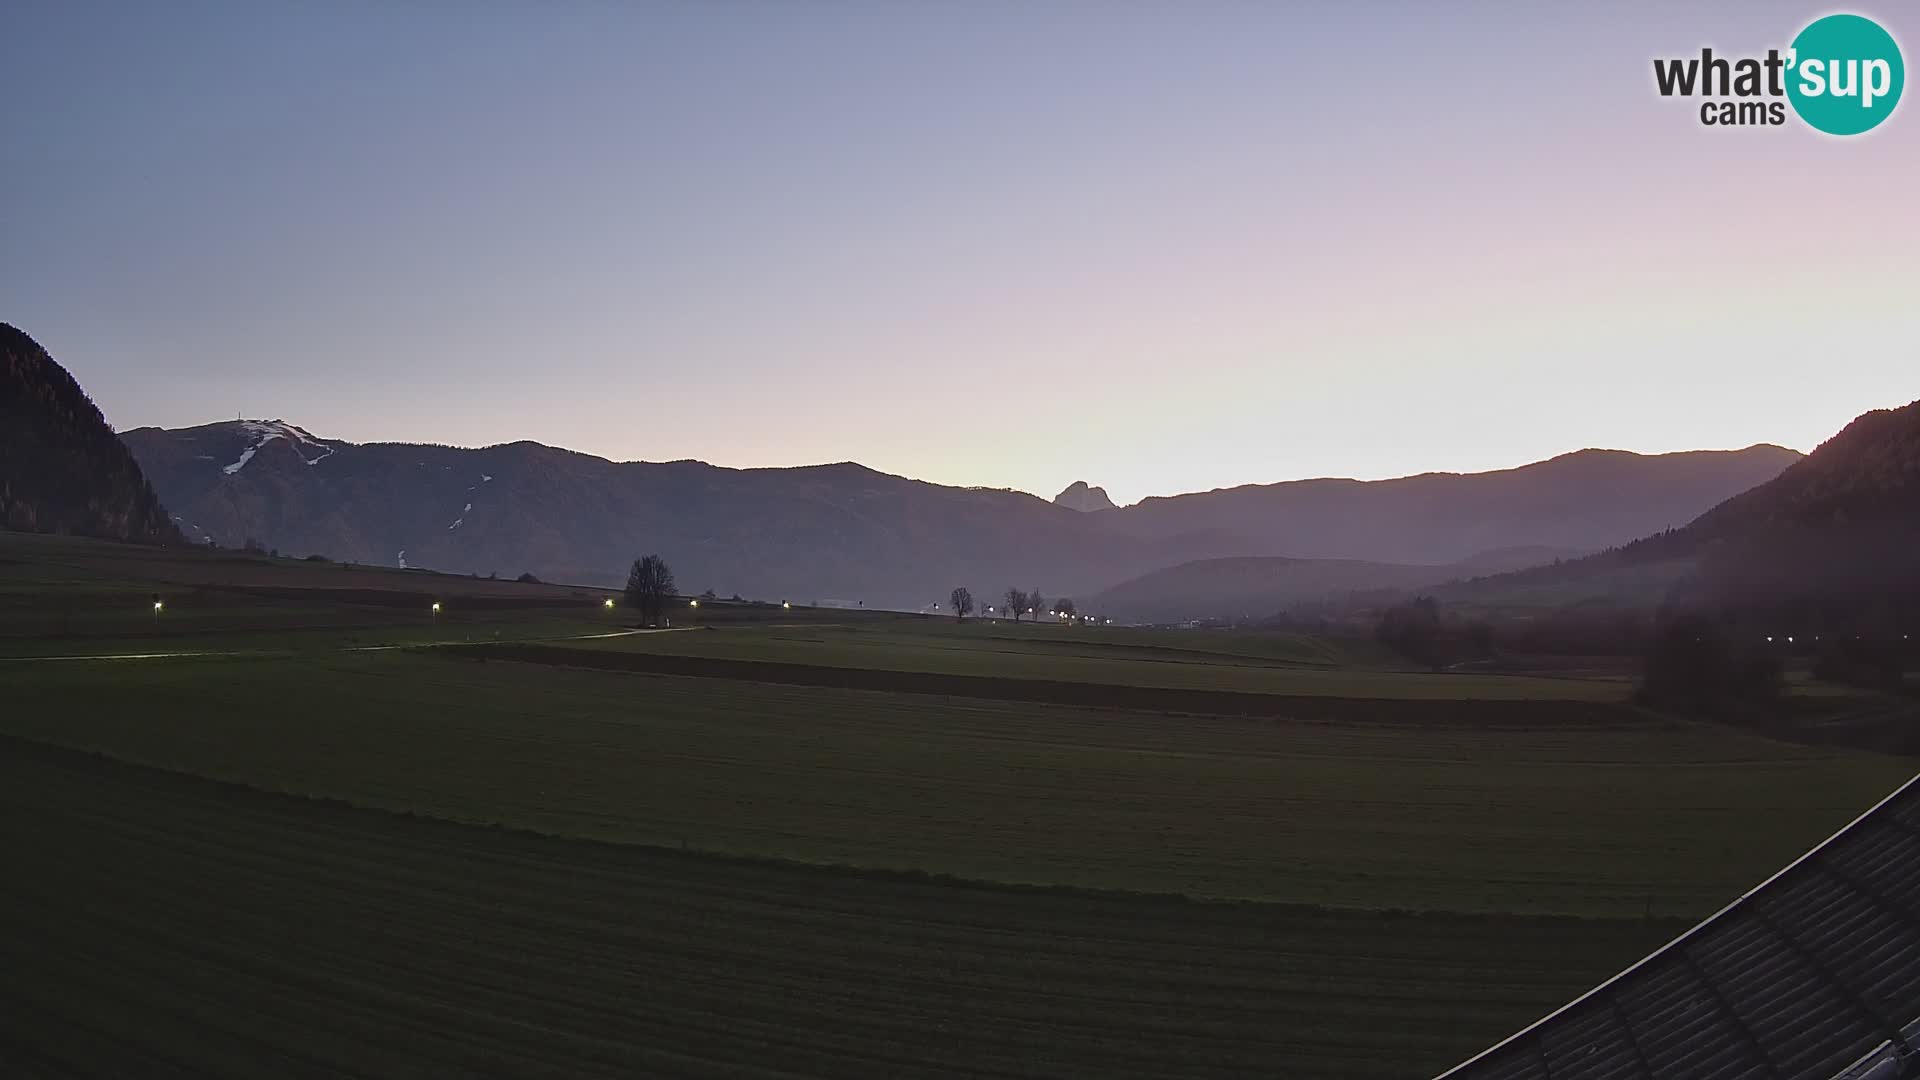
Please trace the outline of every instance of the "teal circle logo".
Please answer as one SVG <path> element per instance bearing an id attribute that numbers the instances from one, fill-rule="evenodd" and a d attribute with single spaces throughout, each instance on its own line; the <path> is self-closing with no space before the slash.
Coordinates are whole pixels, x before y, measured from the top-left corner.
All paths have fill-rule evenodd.
<path id="1" fill-rule="evenodd" d="M 1861 134 L 1877 126 L 1889 116 L 1900 99 L 1904 84 L 1904 62 L 1897 43 L 1887 31 L 1871 19 L 1850 13 L 1822 17 L 1801 30 L 1791 44 L 1787 95 L 1796 113 L 1809 125 L 1828 134 L 1843 136 Z"/>

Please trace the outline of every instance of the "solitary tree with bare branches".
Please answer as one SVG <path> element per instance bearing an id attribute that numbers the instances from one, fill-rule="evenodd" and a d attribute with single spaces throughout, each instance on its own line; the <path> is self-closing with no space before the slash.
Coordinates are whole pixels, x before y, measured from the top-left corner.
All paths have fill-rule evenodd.
<path id="1" fill-rule="evenodd" d="M 639 611 L 649 623 L 659 619 L 676 589 L 672 571 L 658 554 L 649 554 L 635 561 L 630 571 L 625 591 L 627 604 Z"/>
<path id="2" fill-rule="evenodd" d="M 974 599 L 969 589 L 963 586 L 954 588 L 950 595 L 950 601 L 957 621 L 962 620 L 974 611 Z"/>

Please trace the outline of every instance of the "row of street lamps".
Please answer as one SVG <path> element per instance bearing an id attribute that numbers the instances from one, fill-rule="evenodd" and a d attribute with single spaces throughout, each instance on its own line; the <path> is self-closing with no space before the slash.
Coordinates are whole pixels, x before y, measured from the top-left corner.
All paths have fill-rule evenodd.
<path id="1" fill-rule="evenodd" d="M 1062 621 L 1082 621 L 1090 624 L 1102 622 L 1111 625 L 1112 619 L 1101 620 L 1091 615 L 1071 615 L 1065 612 L 1052 613 Z M 152 602 L 152 612 L 157 618 L 164 609 L 164 601 L 156 597 Z M 442 601 L 435 600 L 430 603 L 430 613 L 435 616 L 439 615 L 443 609 Z M 615 598 L 609 597 L 602 600 L 602 607 L 609 612 L 616 608 Z M 696 598 L 688 600 L 689 608 L 697 610 L 700 606 L 700 600 Z M 990 605 L 984 610 L 988 617 L 996 614 L 997 609 Z M 781 605 L 783 610 L 791 610 L 792 606 L 791 601 L 783 601 Z M 1030 615 L 1036 614 L 1034 608 L 1028 608 L 1023 614 Z M 939 605 L 935 603 L 934 608 L 938 609 Z"/>
<path id="2" fill-rule="evenodd" d="M 605 610 L 612 611 L 616 606 L 615 599 L 611 597 L 603 598 L 602 606 Z M 430 608 L 431 612 L 436 615 L 442 611 L 442 603 L 436 600 L 431 603 Z M 701 606 L 698 598 L 689 599 L 689 607 L 696 610 Z M 780 606 L 785 610 L 790 610 L 792 606 L 790 602 L 784 600 Z M 156 600 L 154 604 L 154 611 L 158 613 L 162 606 L 160 602 Z"/>

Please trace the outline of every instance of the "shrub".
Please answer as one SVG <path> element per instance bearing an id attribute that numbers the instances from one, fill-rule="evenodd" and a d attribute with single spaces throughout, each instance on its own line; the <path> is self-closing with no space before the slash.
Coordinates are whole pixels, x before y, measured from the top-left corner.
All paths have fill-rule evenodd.
<path id="1" fill-rule="evenodd" d="M 1376 639 L 1390 649 L 1411 661 L 1437 669 L 1445 664 L 1447 651 L 1438 604 L 1434 597 L 1422 596 L 1387 609 L 1382 615 L 1376 629 Z"/>
<path id="2" fill-rule="evenodd" d="M 1685 615 L 1667 619 L 1655 628 L 1652 645 L 1644 658 L 1643 675 L 1635 700 L 1655 707 L 1688 714 L 1723 719 L 1740 719 L 1776 705 L 1782 689 L 1782 666 L 1779 658 L 1760 651 L 1735 646 L 1721 626 L 1703 616 Z"/>
<path id="3" fill-rule="evenodd" d="M 1811 676 L 1819 681 L 1897 692 L 1905 686 L 1905 667 L 1897 642 L 1855 635 L 1835 638 L 1822 647 L 1811 668 Z"/>

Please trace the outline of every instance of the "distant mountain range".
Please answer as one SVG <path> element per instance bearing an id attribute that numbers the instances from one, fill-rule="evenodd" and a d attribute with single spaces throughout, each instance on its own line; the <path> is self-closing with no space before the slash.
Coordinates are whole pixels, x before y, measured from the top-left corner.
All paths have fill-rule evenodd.
<path id="1" fill-rule="evenodd" d="M 1681 609 L 1710 610 L 1724 615 L 1787 616 L 1804 625 L 1828 616 L 1848 622 L 1873 609 L 1920 614 L 1920 400 L 1902 407 L 1866 413 L 1774 479 L 1722 502 L 1683 527 L 1557 566 L 1524 570 L 1450 588 L 1448 598 L 1490 607 L 1647 606 L 1658 603 Z"/>
<path id="2" fill-rule="evenodd" d="M 0 322 L 0 528 L 16 531 L 68 534 L 144 543 L 176 542 L 179 536 L 136 462 L 74 378 L 25 332 Z"/>
<path id="3" fill-rule="evenodd" d="M 1264 550 L 1240 553 L 1433 565 L 1457 562 L 1500 548 L 1539 546 L 1560 550 L 1593 551 L 1684 524 L 1726 498 L 1771 479 L 1803 456 L 1786 448 L 1765 444 L 1734 451 L 1704 451 L 1650 455 L 1613 450 L 1582 450 L 1516 468 L 1473 474 L 1432 473 L 1380 481 L 1321 479 L 1246 486 L 1147 500 L 1125 508 L 1115 520 L 1132 535 L 1156 539 L 1197 531 L 1260 539 Z"/>
<path id="4" fill-rule="evenodd" d="M 672 564 L 682 587 L 765 598 L 858 600 L 872 606 L 919 608 L 964 583 L 981 596 L 1033 585 L 1054 596 L 1086 596 L 1153 571 L 1205 559 L 1256 556 L 1328 558 L 1436 566 L 1506 547 L 1594 550 L 1682 524 L 1731 495 L 1771 478 L 1800 456 L 1779 447 L 1647 456 L 1614 451 L 1582 451 L 1521 468 L 1482 474 L 1432 474 L 1389 481 L 1313 480 L 1150 499 L 1136 506 L 1082 511 L 1019 492 L 941 486 L 885 474 L 853 463 L 774 469 L 725 469 L 694 461 L 621 463 L 528 442 L 474 449 L 408 444 L 355 444 L 324 438 L 285 421 L 235 421 L 177 430 L 138 428 L 122 435 L 189 537 L 235 546 L 250 538 L 289 553 L 317 552 L 347 560 L 604 584 L 617 583 L 635 556 L 658 551 Z"/>
<path id="5" fill-rule="evenodd" d="M 1415 565 L 1340 559 L 1296 559 L 1270 556 L 1204 559 L 1154 571 L 1097 593 L 1080 604 L 1085 610 L 1133 622 L 1171 623 L 1213 619 L 1261 619 L 1302 605 L 1368 599 L 1367 595 L 1385 590 L 1416 590 L 1469 578 L 1580 557 L 1584 552 L 1543 547 L 1495 549 L 1464 561 L 1442 565 Z"/>
<path id="6" fill-rule="evenodd" d="M 917 608 L 943 598 L 954 585 L 971 583 L 977 594 L 1017 581 L 1056 593 L 1112 575 L 1111 580 L 1180 558 L 1185 549 L 1101 533 L 1082 515 L 1020 492 L 944 487 L 891 476 L 851 463 L 780 469 L 724 469 L 693 461 L 621 463 L 527 442 L 471 450 L 411 444 L 354 444 L 319 438 L 289 423 L 241 421 L 175 431 L 140 429 L 124 433 L 126 442 L 157 478 L 189 535 L 235 546 L 250 537 L 289 553 L 321 552 L 342 560 L 507 575 L 530 571 L 545 580 L 614 585 L 635 557 L 656 551 L 669 560 L 681 588 L 772 599 L 862 601 L 868 605 Z"/>

